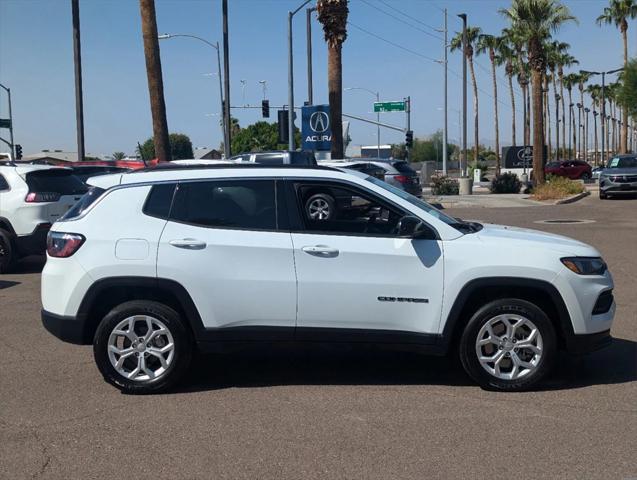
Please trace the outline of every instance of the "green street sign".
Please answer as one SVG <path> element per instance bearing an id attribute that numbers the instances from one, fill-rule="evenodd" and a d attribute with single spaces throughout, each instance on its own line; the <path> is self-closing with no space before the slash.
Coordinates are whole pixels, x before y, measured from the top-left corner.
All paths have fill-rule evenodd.
<path id="1" fill-rule="evenodd" d="M 0 128 L 5 128 L 10 129 L 11 127 L 11 120 L 9 119 L 0 119 Z"/>
<path id="2" fill-rule="evenodd" d="M 374 113 L 382 112 L 405 111 L 405 101 L 393 101 L 391 102 L 374 102 Z"/>

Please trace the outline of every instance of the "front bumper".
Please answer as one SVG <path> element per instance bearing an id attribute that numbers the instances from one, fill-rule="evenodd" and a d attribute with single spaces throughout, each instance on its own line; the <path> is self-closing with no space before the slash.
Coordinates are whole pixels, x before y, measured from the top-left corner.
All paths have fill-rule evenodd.
<path id="1" fill-rule="evenodd" d="M 608 177 L 601 177 L 599 187 L 602 192 L 609 194 L 631 194 L 637 193 L 637 182 L 615 182 L 611 181 Z"/>
<path id="2" fill-rule="evenodd" d="M 87 325 L 85 320 L 80 318 L 61 316 L 42 310 L 41 317 L 43 325 L 49 332 L 63 341 L 76 344 L 86 344 L 91 343 L 88 333 Z"/>

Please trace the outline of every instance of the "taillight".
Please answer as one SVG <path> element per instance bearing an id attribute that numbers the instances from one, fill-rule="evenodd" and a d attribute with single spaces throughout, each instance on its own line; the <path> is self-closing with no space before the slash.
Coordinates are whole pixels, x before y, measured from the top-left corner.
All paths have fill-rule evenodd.
<path id="1" fill-rule="evenodd" d="M 54 192 L 29 192 L 25 198 L 25 201 L 29 203 L 57 202 L 60 198 L 61 194 Z"/>
<path id="2" fill-rule="evenodd" d="M 50 257 L 64 258 L 72 256 L 80 247 L 85 242 L 85 237 L 79 234 L 71 233 L 56 232 L 50 231 L 47 237 L 47 252 Z"/>
<path id="3" fill-rule="evenodd" d="M 409 177 L 402 175 L 397 175 L 393 178 L 395 178 L 395 180 L 402 184 L 407 183 L 409 183 Z"/>

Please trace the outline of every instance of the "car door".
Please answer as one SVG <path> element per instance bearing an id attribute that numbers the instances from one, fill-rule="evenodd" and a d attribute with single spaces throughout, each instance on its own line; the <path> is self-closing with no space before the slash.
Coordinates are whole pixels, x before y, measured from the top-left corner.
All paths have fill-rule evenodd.
<path id="1" fill-rule="evenodd" d="M 271 179 L 222 179 L 178 183 L 169 218 L 160 240 L 157 263 L 157 277 L 176 280 L 188 291 L 200 314 L 205 328 L 213 330 L 226 330 L 242 326 L 242 331 L 235 330 L 240 339 L 248 339 L 253 334 L 262 340 L 260 327 L 280 327 L 281 337 L 292 336 L 296 318 L 296 281 L 290 231 L 280 229 L 276 209 L 276 182 Z"/>
<path id="2" fill-rule="evenodd" d="M 341 181 L 290 181 L 286 184 L 298 285 L 297 336 L 332 334 L 339 338 L 351 333 L 354 340 L 371 339 L 405 333 L 434 334 L 437 330 L 441 310 L 443 275 L 442 242 L 435 240 L 400 238 L 396 233 L 398 222 L 406 215 L 412 215 L 368 190 Z M 317 213 L 317 208 L 322 205 L 322 213 Z"/>

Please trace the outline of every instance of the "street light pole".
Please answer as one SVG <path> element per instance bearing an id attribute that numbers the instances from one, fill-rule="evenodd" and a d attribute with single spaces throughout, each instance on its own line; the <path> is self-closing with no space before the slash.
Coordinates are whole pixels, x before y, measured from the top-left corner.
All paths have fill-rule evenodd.
<path id="1" fill-rule="evenodd" d="M 224 73 L 224 97 L 225 99 L 223 112 L 225 129 L 224 136 L 224 151 L 226 160 L 232 155 L 231 145 L 231 132 L 230 95 L 230 84 L 229 61 L 229 46 L 228 23 L 228 0 L 222 0 L 223 33 Z"/>
<path id="2" fill-rule="evenodd" d="M 463 55 L 463 72 L 462 76 L 463 94 L 463 106 L 462 110 L 463 114 L 462 127 L 462 139 L 461 174 L 463 177 L 467 175 L 466 168 L 467 170 L 467 56 L 466 58 L 467 50 L 467 15 L 463 13 L 458 15 L 463 21 L 462 41 L 463 47 L 462 51 Z"/>
<path id="3" fill-rule="evenodd" d="M 74 67 L 75 75 L 75 89 L 76 111 L 77 149 L 78 161 L 83 161 L 85 156 L 84 126 L 83 107 L 82 73 L 81 62 L 81 51 L 80 28 L 79 5 L 79 0 L 72 0 L 72 16 L 73 38 Z"/>
<path id="4" fill-rule="evenodd" d="M 229 148 L 226 148 L 226 125 L 224 113 L 223 91 L 222 84 L 221 64 L 219 43 L 217 42 L 214 44 L 198 36 L 186 34 L 162 34 L 157 36 L 159 40 L 181 37 L 193 38 L 202 42 L 215 49 L 217 56 L 217 64 L 218 70 L 217 72 L 219 89 L 220 109 L 221 120 L 222 136 L 224 139 L 224 152 L 227 158 L 229 158 Z"/>
<path id="5" fill-rule="evenodd" d="M 4 89 L 7 93 L 8 99 L 8 109 L 10 125 L 9 124 L 10 142 L 10 148 L 11 156 L 12 160 L 15 160 L 15 151 L 13 131 L 12 105 L 11 98 L 11 92 L 9 88 L 1 84 L 0 83 L 0 87 Z"/>
<path id="6" fill-rule="evenodd" d="M 294 131 L 294 88 L 293 65 L 293 40 L 292 21 L 295 14 L 312 0 L 305 0 L 298 8 L 293 11 L 288 11 L 288 137 L 288 149 L 291 151 L 295 150 Z"/>
<path id="7" fill-rule="evenodd" d="M 311 13 L 316 10 L 316 7 L 308 7 L 306 10 L 306 15 L 307 57 L 307 71 L 308 93 L 308 104 L 313 106 L 313 88 L 312 55 L 312 38 L 311 17 Z"/>

